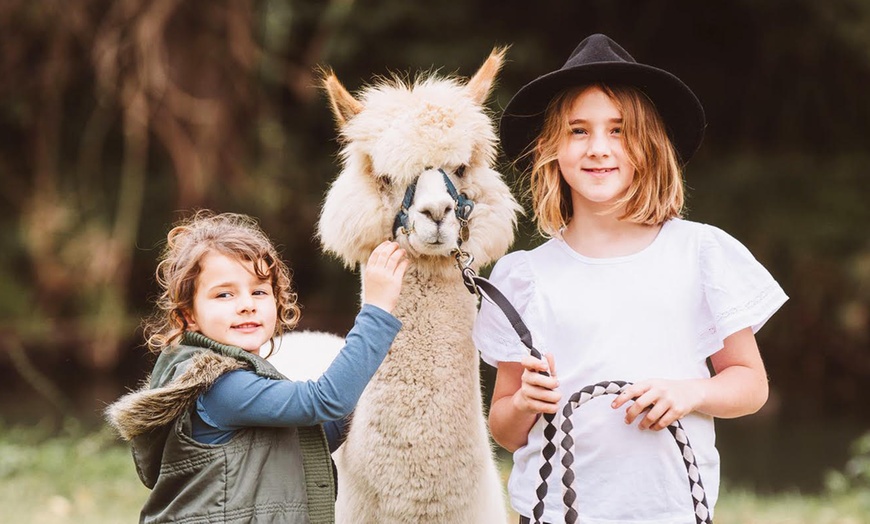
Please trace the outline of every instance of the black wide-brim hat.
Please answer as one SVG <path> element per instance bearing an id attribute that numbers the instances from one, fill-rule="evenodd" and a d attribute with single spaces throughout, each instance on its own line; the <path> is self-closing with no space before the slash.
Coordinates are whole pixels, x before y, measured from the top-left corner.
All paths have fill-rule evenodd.
<path id="1" fill-rule="evenodd" d="M 609 85 L 626 85 L 638 88 L 652 101 L 663 120 L 668 134 L 678 154 L 680 163 L 685 164 L 697 150 L 703 138 L 706 123 L 704 110 L 696 95 L 676 76 L 664 70 L 636 62 L 634 58 L 613 40 L 602 34 L 594 34 L 583 40 L 571 54 L 562 68 L 539 77 L 521 88 L 508 103 L 501 118 L 499 131 L 503 150 L 510 159 L 517 159 L 537 139 L 542 127 L 547 106 L 556 95 L 567 88 L 598 82 Z"/>

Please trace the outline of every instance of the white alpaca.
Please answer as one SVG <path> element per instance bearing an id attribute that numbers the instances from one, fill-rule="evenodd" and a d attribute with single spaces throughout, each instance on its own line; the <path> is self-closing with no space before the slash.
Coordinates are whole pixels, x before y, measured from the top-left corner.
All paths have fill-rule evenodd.
<path id="1" fill-rule="evenodd" d="M 364 263 L 377 244 L 394 235 L 411 259 L 395 314 L 404 324 L 383 364 L 367 387 L 355 411 L 346 443 L 334 454 L 340 475 L 336 516 L 340 523 L 504 523 L 507 519 L 503 492 L 484 418 L 479 375 L 479 357 L 470 337 L 478 299 L 464 287 L 453 253 L 457 247 L 474 256 L 475 270 L 503 255 L 512 242 L 519 208 L 499 173 L 490 168 L 496 158 L 496 137 L 491 119 L 483 107 L 503 61 L 504 49 L 495 50 L 468 83 L 431 74 L 412 83 L 394 79 L 365 88 L 357 99 L 330 73 L 323 82 L 341 133 L 343 170 L 328 190 L 317 230 L 324 248 L 351 267 Z M 457 192 L 474 202 L 468 218 L 456 216 Z M 393 225 L 405 199 L 407 220 Z M 406 188 L 416 183 L 411 199 Z M 457 191 L 450 194 L 445 177 Z"/>

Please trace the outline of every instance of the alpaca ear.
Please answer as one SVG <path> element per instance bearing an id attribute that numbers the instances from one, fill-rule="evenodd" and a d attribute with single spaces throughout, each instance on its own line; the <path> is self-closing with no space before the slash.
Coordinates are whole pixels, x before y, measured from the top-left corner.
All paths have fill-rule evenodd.
<path id="1" fill-rule="evenodd" d="M 483 105 L 490 94 L 495 82 L 495 78 L 502 67 L 508 47 L 495 47 L 489 56 L 483 64 L 466 85 L 466 87 L 472 99 L 479 104 Z"/>
<path id="2" fill-rule="evenodd" d="M 340 82 L 337 77 L 331 70 L 323 71 L 323 78 L 321 85 L 328 95 L 332 111 L 337 122 L 340 127 L 344 126 L 352 117 L 360 113 L 364 107 L 359 101 L 354 98 Z"/>

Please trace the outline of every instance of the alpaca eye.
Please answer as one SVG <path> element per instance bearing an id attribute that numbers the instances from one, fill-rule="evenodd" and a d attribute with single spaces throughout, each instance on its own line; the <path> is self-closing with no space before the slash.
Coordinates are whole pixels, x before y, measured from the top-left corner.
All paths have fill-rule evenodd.
<path id="1" fill-rule="evenodd" d="M 460 178 L 464 177 L 466 170 L 467 166 L 465 165 L 460 165 L 455 171 L 455 175 Z"/>
<path id="2" fill-rule="evenodd" d="M 378 175 L 376 178 L 379 189 L 389 189 L 392 183 L 390 177 L 386 175 Z"/>

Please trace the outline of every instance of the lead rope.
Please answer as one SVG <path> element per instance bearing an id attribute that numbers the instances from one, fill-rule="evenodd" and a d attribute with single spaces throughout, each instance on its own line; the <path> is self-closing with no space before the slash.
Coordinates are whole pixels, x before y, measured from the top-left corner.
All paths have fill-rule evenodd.
<path id="1" fill-rule="evenodd" d="M 562 464 L 565 469 L 562 479 L 564 489 L 565 524 L 575 524 L 578 517 L 576 506 L 576 493 L 573 488 L 575 477 L 572 467 L 574 462 L 571 418 L 575 409 L 592 399 L 605 394 L 619 394 L 631 383 L 623 381 L 606 381 L 584 387 L 569 398 L 562 411 L 563 419 L 561 427 L 564 434 L 561 444 L 563 451 Z M 465 287 L 472 293 L 485 298 L 500 308 L 532 356 L 542 360 L 542 354 L 533 346 L 531 333 L 519 314 L 510 302 L 491 282 L 477 275 L 471 267 L 473 256 L 457 248 L 454 253 Z M 696 524 L 712 524 L 712 519 L 696 460 L 687 435 L 680 421 L 676 421 L 667 427 L 677 444 L 687 471 Z M 541 524 L 548 487 L 547 479 L 552 472 L 551 460 L 557 448 L 553 442 L 556 432 L 553 414 L 544 414 L 545 425 L 544 432 L 546 443 L 542 450 L 544 463 L 539 470 L 541 481 L 536 491 L 538 501 L 533 509 L 533 523 Z M 548 377 L 548 372 L 538 372 Z"/>
<path id="2" fill-rule="evenodd" d="M 455 253 L 458 265 L 462 272 L 463 282 L 471 293 L 485 296 L 502 310 L 523 343 L 534 358 L 543 359 L 542 355 L 533 345 L 531 333 L 516 310 L 505 296 L 490 282 L 484 278 L 478 276 L 470 266 L 474 257 L 458 248 Z M 547 480 L 552 472 L 551 458 L 555 455 L 556 447 L 553 441 L 556 435 L 557 430 L 554 422 L 555 414 L 542 414 L 545 422 L 544 433 L 546 443 L 542 450 L 544 462 L 539 471 L 541 481 L 536 491 L 538 501 L 533 509 L 534 523 L 540 524 L 544 509 L 544 500 L 548 491 L 548 485 Z M 541 371 L 542 375 L 549 377 L 549 373 Z M 485 295 L 481 294 L 480 290 L 484 291 Z"/>

